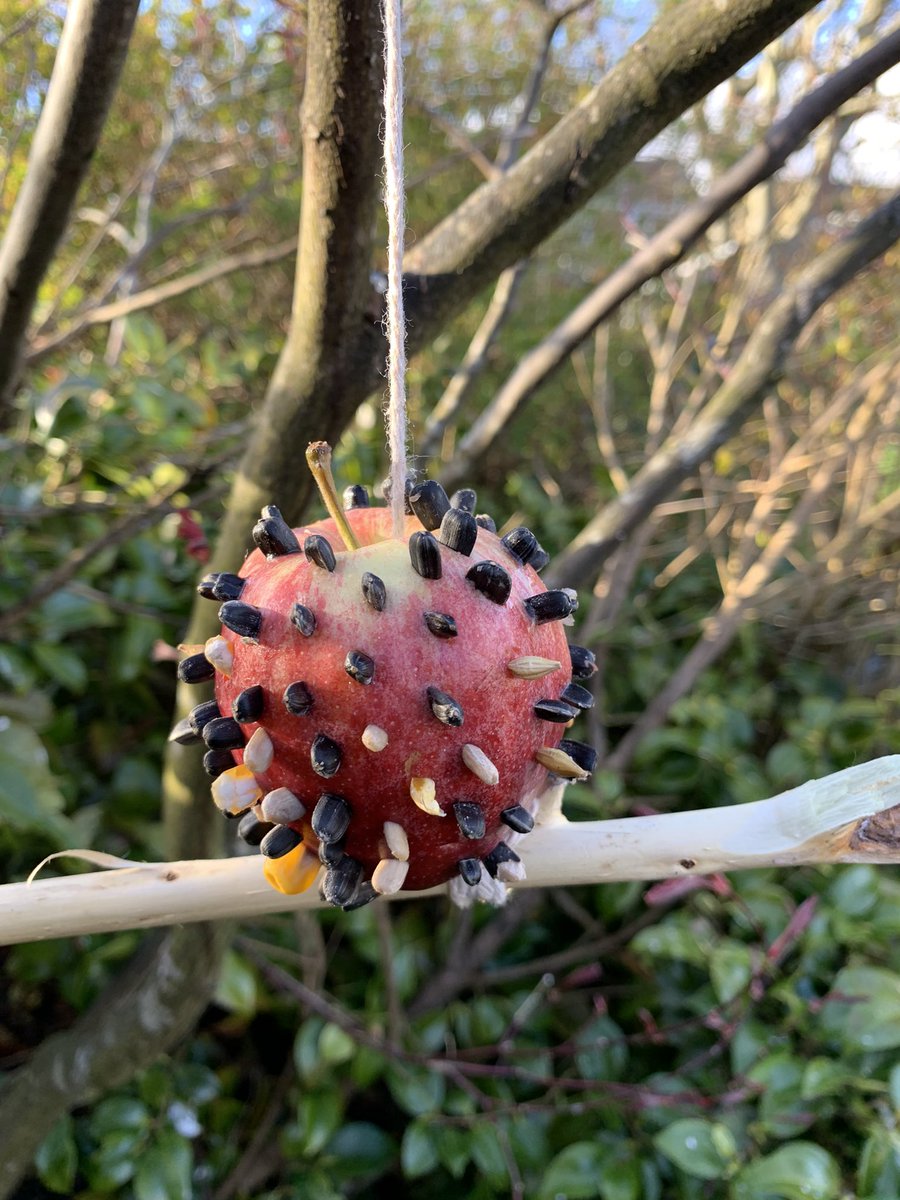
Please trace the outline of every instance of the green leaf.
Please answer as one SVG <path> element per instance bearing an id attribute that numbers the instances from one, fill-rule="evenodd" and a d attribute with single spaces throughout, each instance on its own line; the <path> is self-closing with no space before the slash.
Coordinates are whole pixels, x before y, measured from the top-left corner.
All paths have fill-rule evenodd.
<path id="1" fill-rule="evenodd" d="M 100 1102 L 91 1113 L 89 1127 L 92 1137 L 99 1140 L 108 1135 L 126 1130 L 143 1130 L 149 1126 L 150 1116 L 146 1105 L 136 1098 L 125 1096 L 112 1096 Z"/>
<path id="2" fill-rule="evenodd" d="M 628 1048 L 621 1028 L 609 1016 L 602 1015 L 593 1020 L 576 1035 L 575 1042 L 579 1049 L 574 1057 L 580 1074 L 586 1079 L 614 1080 L 620 1078 L 628 1062 Z"/>
<path id="3" fill-rule="evenodd" d="M 390 1137 L 375 1125 L 367 1122 L 352 1122 L 345 1125 L 330 1139 L 325 1151 L 331 1160 L 330 1171 L 340 1179 L 351 1179 L 361 1176 L 376 1176 L 387 1170 L 395 1159 L 396 1149 Z"/>
<path id="4" fill-rule="evenodd" d="M 743 992 L 749 983 L 754 968 L 750 949 L 742 943 L 730 940 L 724 940 L 714 949 L 710 962 L 710 975 L 717 998 L 721 1004 L 727 1003 Z"/>
<path id="5" fill-rule="evenodd" d="M 493 1125 L 487 1122 L 480 1122 L 471 1127 L 471 1156 L 478 1169 L 486 1176 L 492 1179 L 507 1181 L 508 1177 L 508 1168 Z"/>
<path id="6" fill-rule="evenodd" d="M 736 1177 L 733 1186 L 734 1200 L 770 1200 L 774 1196 L 786 1200 L 834 1200 L 839 1195 L 841 1186 L 840 1172 L 834 1158 L 823 1148 L 813 1143 L 798 1141 L 783 1146 L 771 1154 L 758 1159 L 744 1167 Z"/>
<path id="7" fill-rule="evenodd" d="M 190 1143 L 172 1131 L 163 1131 L 154 1144 L 141 1155 L 134 1178 L 134 1190 L 135 1200 L 192 1200 L 193 1194 L 191 1179 L 193 1156 Z"/>
<path id="8" fill-rule="evenodd" d="M 857 1192 L 861 1199 L 882 1200 L 900 1195 L 900 1135 L 896 1131 L 878 1130 L 866 1140 L 859 1162 L 857 1174 Z"/>
<path id="9" fill-rule="evenodd" d="M 252 1017 L 256 1011 L 258 1002 L 256 974 L 246 961 L 233 950 L 228 950 L 223 957 L 213 998 L 218 1005 L 228 1011 L 246 1018 Z"/>
<path id="10" fill-rule="evenodd" d="M 838 973 L 822 1013 L 822 1020 L 826 1029 L 840 1037 L 850 1047 L 871 1051 L 892 1049 L 900 1045 L 900 975 L 879 967 L 860 966 L 845 968 Z"/>
<path id="11" fill-rule="evenodd" d="M 36 1170 L 43 1184 L 52 1191 L 66 1195 L 71 1195 L 74 1184 L 78 1162 L 78 1154 L 73 1131 L 73 1123 L 70 1116 L 66 1115 L 55 1124 L 37 1150 L 35 1157 Z"/>
<path id="12" fill-rule="evenodd" d="M 428 1069 L 403 1065 L 396 1065 L 389 1068 L 386 1075 L 386 1081 L 393 1097 L 398 1106 L 411 1116 L 418 1116 L 438 1110 L 443 1102 L 446 1088 L 446 1082 L 444 1076 Z"/>
<path id="13" fill-rule="evenodd" d="M 676 1120 L 653 1138 L 655 1147 L 667 1158 L 686 1173 L 698 1179 L 720 1179 L 736 1158 L 737 1148 L 731 1131 L 724 1125 L 697 1118 Z"/>
<path id="14" fill-rule="evenodd" d="M 437 1129 L 437 1145 L 440 1162 L 455 1180 L 462 1177 L 471 1158 L 471 1145 L 467 1131 L 451 1126 L 442 1126 Z"/>
<path id="15" fill-rule="evenodd" d="M 434 1132 L 425 1122 L 415 1121 L 406 1128 L 401 1145 L 401 1165 L 404 1176 L 409 1179 L 415 1179 L 430 1173 L 438 1165 L 439 1157 Z"/>
<path id="16" fill-rule="evenodd" d="M 334 1023 L 327 1023 L 320 1033 L 318 1048 L 320 1057 L 323 1063 L 334 1066 L 342 1064 L 352 1058 L 356 1049 L 356 1044 L 348 1034 Z"/>
<path id="17" fill-rule="evenodd" d="M 38 642 L 31 647 L 35 658 L 53 681 L 62 685 L 75 693 L 81 693 L 87 685 L 88 677 L 86 666 L 77 653 L 65 646 L 43 642 Z"/>
<path id="18" fill-rule="evenodd" d="M 298 1104 L 297 1115 L 301 1138 L 301 1150 L 306 1155 L 312 1157 L 318 1154 L 340 1127 L 344 1107 L 342 1096 L 337 1089 L 333 1088 L 303 1095 Z"/>
<path id="19" fill-rule="evenodd" d="M 600 1195 L 598 1176 L 603 1162 L 603 1150 L 599 1144 L 588 1141 L 580 1141 L 567 1146 L 553 1158 L 542 1179 L 539 1194 L 542 1200 L 554 1200 L 561 1196 L 568 1200 L 582 1200 Z"/>

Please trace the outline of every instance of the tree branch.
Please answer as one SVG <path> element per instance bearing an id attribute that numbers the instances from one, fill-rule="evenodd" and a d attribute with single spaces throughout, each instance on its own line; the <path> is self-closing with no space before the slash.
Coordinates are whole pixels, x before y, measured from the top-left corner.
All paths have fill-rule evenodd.
<path id="1" fill-rule="evenodd" d="M 454 487 L 471 473 L 474 464 L 488 452 L 519 408 L 562 365 L 577 346 L 646 282 L 677 262 L 711 225 L 761 182 L 772 176 L 820 123 L 900 60 L 900 27 L 804 98 L 787 116 L 771 128 L 762 141 L 725 173 L 703 198 L 682 212 L 583 300 L 564 321 L 527 354 L 459 444 L 445 484 Z"/>
<path id="2" fill-rule="evenodd" d="M 638 472 L 629 488 L 604 508 L 554 562 L 548 574 L 550 586 L 587 586 L 610 554 L 643 521 L 661 499 L 666 496 L 732 435 L 749 412 L 756 406 L 778 378 L 797 339 L 819 308 L 844 284 L 894 244 L 900 235 L 900 194 L 896 195 L 805 269 L 761 317 L 727 379 L 686 430 L 671 436 Z"/>
<path id="3" fill-rule="evenodd" d="M 97 145 L 120 76 L 140 0 L 70 0 L 46 99 L 33 140 L 23 184 L 18 194 L 0 252 L 0 423 L 11 402 L 20 372 L 24 340 L 38 290 L 70 218 L 71 211 Z"/>

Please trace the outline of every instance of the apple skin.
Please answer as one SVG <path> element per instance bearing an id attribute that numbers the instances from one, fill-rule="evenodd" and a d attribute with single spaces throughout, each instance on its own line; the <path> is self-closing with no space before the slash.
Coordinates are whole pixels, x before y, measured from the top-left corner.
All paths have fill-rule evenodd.
<path id="1" fill-rule="evenodd" d="M 311 850 L 319 848 L 309 820 L 322 793 L 342 795 L 352 811 L 344 852 L 362 862 L 367 878 L 385 853 L 384 821 L 400 823 L 409 838 L 409 869 L 403 888 L 428 888 L 455 877 L 460 858 L 481 858 L 495 847 L 504 828 L 499 814 L 543 789 L 548 773 L 533 757 L 542 746 L 557 747 L 566 726 L 537 718 L 532 705 L 544 698 L 557 698 L 572 678 L 568 647 L 560 622 L 535 625 L 522 601 L 545 589 L 536 572 L 513 556 L 494 533 L 479 527 L 475 548 L 468 557 L 441 546 L 442 578 L 422 579 L 411 566 L 408 543 L 391 538 L 391 516 L 387 508 L 358 508 L 345 513 L 361 546 L 347 551 L 331 518 L 293 530 L 301 545 L 314 532 L 328 538 L 338 560 L 334 573 L 314 564 L 302 553 L 267 559 L 258 548 L 248 555 L 239 573 L 246 581 L 240 600 L 260 609 L 263 619 L 257 643 L 222 628 L 235 656 L 231 676 L 216 672 L 216 700 L 225 715 L 240 691 L 258 684 L 265 690 L 261 719 L 241 726 L 247 738 L 261 725 L 275 745 L 271 766 L 255 776 L 264 793 L 284 786 L 296 795 L 307 809 L 302 820 L 293 824 Z M 475 563 L 487 559 L 502 565 L 512 578 L 509 600 L 498 605 L 476 590 L 464 575 Z M 341 746 L 341 768 L 324 779 L 312 769 L 309 749 L 320 732 Z M 485 812 L 486 834 L 479 840 L 466 839 L 453 815 L 453 802 L 474 800 Z M 426 695 L 429 685 L 449 694 L 463 709 L 463 725 L 454 728 L 434 717 Z M 464 744 L 477 745 L 497 767 L 500 782 L 490 787 L 462 762 Z M 559 668 L 535 680 L 513 675 L 506 664 L 525 654 L 560 662 Z M 410 797 L 410 780 L 416 777 L 433 778 L 442 817 L 421 810 Z M 314 699 L 310 712 L 301 716 L 290 713 L 282 702 L 286 687 L 304 681 Z M 360 651 L 375 662 L 373 679 L 365 685 L 348 675 L 344 663 L 349 651 Z M 362 576 L 368 570 L 384 581 L 387 597 L 383 612 L 370 607 L 362 594 Z M 454 617 L 459 636 L 441 639 L 427 628 L 423 615 L 430 610 Z M 290 621 L 291 608 L 298 600 L 314 613 L 317 628 L 306 637 Z M 369 724 L 386 731 L 389 743 L 379 753 L 367 749 L 360 738 Z M 406 538 L 423 527 L 415 517 L 406 520 Z M 242 762 L 242 750 L 233 751 L 236 764 Z"/>

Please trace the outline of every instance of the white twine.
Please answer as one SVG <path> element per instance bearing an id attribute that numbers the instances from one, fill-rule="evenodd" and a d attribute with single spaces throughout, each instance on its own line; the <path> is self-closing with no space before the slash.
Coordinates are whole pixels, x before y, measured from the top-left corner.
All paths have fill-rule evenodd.
<path id="1" fill-rule="evenodd" d="M 405 220 L 403 132 L 402 0 L 384 0 L 385 70 L 384 106 L 385 112 L 384 152 L 385 164 L 384 197 L 388 228 L 387 306 L 388 358 L 388 390 L 387 413 L 388 437 L 391 462 L 391 501 L 393 537 L 403 538 L 405 525 L 405 503 L 407 420 L 405 380 L 406 370 L 406 333 L 402 284 Z"/>

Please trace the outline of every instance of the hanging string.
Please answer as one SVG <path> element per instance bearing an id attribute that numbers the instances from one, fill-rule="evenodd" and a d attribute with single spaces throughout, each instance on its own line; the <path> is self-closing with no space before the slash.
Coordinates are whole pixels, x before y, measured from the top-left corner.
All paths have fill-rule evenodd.
<path id="1" fill-rule="evenodd" d="M 387 418 L 391 471 L 391 501 L 393 537 L 403 538 L 405 524 L 404 507 L 407 466 L 406 460 L 407 420 L 405 381 L 406 369 L 406 331 L 402 285 L 405 221 L 403 134 L 402 0 L 384 0 L 385 70 L 384 196 L 388 230 L 387 308 L 388 356 L 388 385 Z"/>

